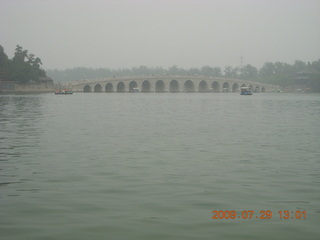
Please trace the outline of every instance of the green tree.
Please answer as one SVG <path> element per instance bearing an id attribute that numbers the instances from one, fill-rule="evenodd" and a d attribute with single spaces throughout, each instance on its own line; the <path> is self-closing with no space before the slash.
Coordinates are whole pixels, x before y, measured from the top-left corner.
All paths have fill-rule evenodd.
<path id="1" fill-rule="evenodd" d="M 221 77 L 222 76 L 222 72 L 220 67 L 214 67 L 213 70 L 213 76 L 217 77 Z"/>
<path id="2" fill-rule="evenodd" d="M 31 79 L 37 82 L 39 81 L 39 77 L 45 77 L 46 75 L 45 71 L 39 67 L 42 65 L 41 59 L 37 57 L 36 58 L 34 54 L 29 54 L 27 57 L 28 61 L 26 62 L 29 64 L 30 70 L 30 75 Z"/>
<path id="3" fill-rule="evenodd" d="M 244 79 L 248 80 L 252 80 L 256 81 L 258 79 L 259 73 L 256 67 L 253 66 L 249 64 L 248 64 L 244 66 L 241 71 L 241 78 Z"/>
<path id="4" fill-rule="evenodd" d="M 275 79 L 275 67 L 273 63 L 271 62 L 266 62 L 261 68 L 259 72 L 259 78 L 261 82 L 264 82 L 270 84 L 276 84 Z"/>
<path id="5" fill-rule="evenodd" d="M 10 79 L 10 72 L 11 74 L 10 67 L 10 61 L 7 55 L 5 54 L 4 49 L 0 44 L 0 80 L 6 80 Z"/>
<path id="6" fill-rule="evenodd" d="M 306 67 L 307 66 L 305 62 L 298 60 L 296 60 L 293 65 L 294 71 L 296 73 L 304 70 Z"/>
<path id="7" fill-rule="evenodd" d="M 37 57 L 36 58 L 34 54 L 28 54 L 28 51 L 23 49 L 21 46 L 17 45 L 15 51 L 13 59 L 12 57 L 11 66 L 11 72 L 12 76 L 11 79 L 21 84 L 26 84 L 30 82 L 31 81 L 35 82 L 39 82 L 39 78 L 42 77 L 46 77 L 46 72 L 42 69 L 40 67 L 42 64 L 41 59 Z"/>
<path id="8" fill-rule="evenodd" d="M 11 68 L 12 74 L 12 80 L 13 80 L 21 84 L 25 84 L 29 82 L 31 77 L 31 69 L 29 65 L 25 60 L 26 59 L 28 55 L 28 51 L 27 50 L 23 50 L 21 46 L 17 45 L 16 49 L 15 50 L 14 56 L 12 60 Z"/>
<path id="9" fill-rule="evenodd" d="M 214 69 L 212 67 L 208 66 L 203 66 L 205 67 L 202 67 L 201 71 L 201 75 L 208 76 L 213 76 L 214 72 Z"/>
<path id="10" fill-rule="evenodd" d="M 226 68 L 225 66 L 224 73 L 225 73 L 224 76 L 228 78 L 235 78 L 239 77 L 239 68 L 235 67 L 237 68 L 230 67 L 232 66 L 227 66 Z"/>
<path id="11" fill-rule="evenodd" d="M 320 92 L 320 59 L 318 59 L 318 60 L 311 63 L 311 68 L 312 68 L 314 72 L 311 77 L 311 84 L 312 90 L 316 92 Z"/>

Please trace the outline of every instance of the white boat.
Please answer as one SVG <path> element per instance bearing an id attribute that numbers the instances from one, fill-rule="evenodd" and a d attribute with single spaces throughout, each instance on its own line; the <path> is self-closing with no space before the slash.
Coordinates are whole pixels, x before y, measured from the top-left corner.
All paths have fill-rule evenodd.
<path id="1" fill-rule="evenodd" d="M 133 87 L 135 88 L 132 88 L 131 92 L 139 92 L 139 88 L 137 87 Z"/>
<path id="2" fill-rule="evenodd" d="M 251 87 L 241 87 L 240 94 L 241 95 L 252 95 Z"/>

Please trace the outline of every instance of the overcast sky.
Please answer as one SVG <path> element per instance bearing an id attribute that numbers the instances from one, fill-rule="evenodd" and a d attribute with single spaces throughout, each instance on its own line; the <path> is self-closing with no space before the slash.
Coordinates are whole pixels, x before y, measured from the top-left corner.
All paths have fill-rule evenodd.
<path id="1" fill-rule="evenodd" d="M 224 67 L 229 65 L 235 67 L 241 64 L 240 56 L 243 56 L 243 64 L 250 64 L 259 68 L 266 62 L 274 62 L 278 61 L 293 64 L 295 60 L 310 61 L 317 61 L 320 57 L 320 0 L 159 0 L 0 0 L 0 42 L 8 56 L 12 58 L 17 43 L 42 60 L 44 69 L 83 67 L 129 68 L 144 65 L 150 67 L 162 66 L 166 68 L 175 65 L 182 68 L 201 67 L 206 65 Z"/>

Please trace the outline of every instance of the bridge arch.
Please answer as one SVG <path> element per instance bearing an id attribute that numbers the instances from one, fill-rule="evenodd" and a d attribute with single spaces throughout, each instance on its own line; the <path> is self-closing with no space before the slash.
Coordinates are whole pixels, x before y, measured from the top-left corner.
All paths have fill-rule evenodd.
<path id="1" fill-rule="evenodd" d="M 136 81 L 131 81 L 129 84 L 129 92 L 133 92 L 134 90 L 134 88 L 138 88 L 138 85 Z"/>
<path id="2" fill-rule="evenodd" d="M 143 81 L 143 82 L 141 86 L 141 91 L 144 92 L 151 92 L 151 83 L 147 80 Z"/>
<path id="3" fill-rule="evenodd" d="M 254 90 L 254 92 L 255 92 L 259 93 L 260 91 L 260 87 L 258 86 L 256 86 Z"/>
<path id="4" fill-rule="evenodd" d="M 102 92 L 102 88 L 101 84 L 96 84 L 94 87 L 94 92 Z"/>
<path id="5" fill-rule="evenodd" d="M 155 87 L 155 92 L 165 92 L 165 85 L 163 81 L 162 80 L 158 80 L 157 82 L 156 80 Z"/>
<path id="6" fill-rule="evenodd" d="M 261 90 L 261 92 L 265 92 L 266 91 L 265 87 L 262 87 Z"/>
<path id="7" fill-rule="evenodd" d="M 232 86 L 232 92 L 237 92 L 239 88 L 238 84 L 236 83 L 235 82 Z"/>
<path id="8" fill-rule="evenodd" d="M 230 84 L 228 82 L 224 82 L 223 85 L 223 92 L 229 92 L 230 88 Z"/>
<path id="9" fill-rule="evenodd" d="M 180 86 L 178 81 L 176 80 L 172 80 L 169 85 L 169 91 L 172 92 L 180 92 Z"/>
<path id="10" fill-rule="evenodd" d="M 219 82 L 215 81 L 212 83 L 212 91 L 215 92 L 220 92 L 220 86 Z"/>
<path id="11" fill-rule="evenodd" d="M 125 84 L 123 82 L 119 82 L 117 85 L 117 92 L 125 92 Z"/>
<path id="12" fill-rule="evenodd" d="M 85 85 L 83 89 L 84 92 L 91 92 L 91 89 L 90 85 Z"/>
<path id="13" fill-rule="evenodd" d="M 194 81 L 188 80 L 184 83 L 184 88 L 185 92 L 194 92 L 195 90 L 195 86 L 193 82 Z"/>
<path id="14" fill-rule="evenodd" d="M 113 84 L 111 83 L 107 83 L 105 87 L 105 92 L 113 92 Z"/>
<path id="15" fill-rule="evenodd" d="M 199 84 L 199 89 L 198 87 L 199 90 L 197 91 L 202 92 L 207 92 L 208 90 L 208 83 L 204 80 L 202 80 Z"/>

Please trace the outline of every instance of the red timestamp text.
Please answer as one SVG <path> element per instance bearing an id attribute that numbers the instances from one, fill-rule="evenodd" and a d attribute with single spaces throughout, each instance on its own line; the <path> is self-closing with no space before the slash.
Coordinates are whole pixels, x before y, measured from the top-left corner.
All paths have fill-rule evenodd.
<path id="1" fill-rule="evenodd" d="M 238 211 L 232 210 L 214 210 L 213 212 L 212 210 L 213 216 L 210 218 L 215 219 L 270 219 L 274 217 L 278 217 L 280 219 L 306 219 L 306 210 L 303 211 L 297 210 L 298 211 L 281 210 L 275 213 L 275 214 L 270 210 L 259 210 L 261 211 L 249 210 Z"/>

